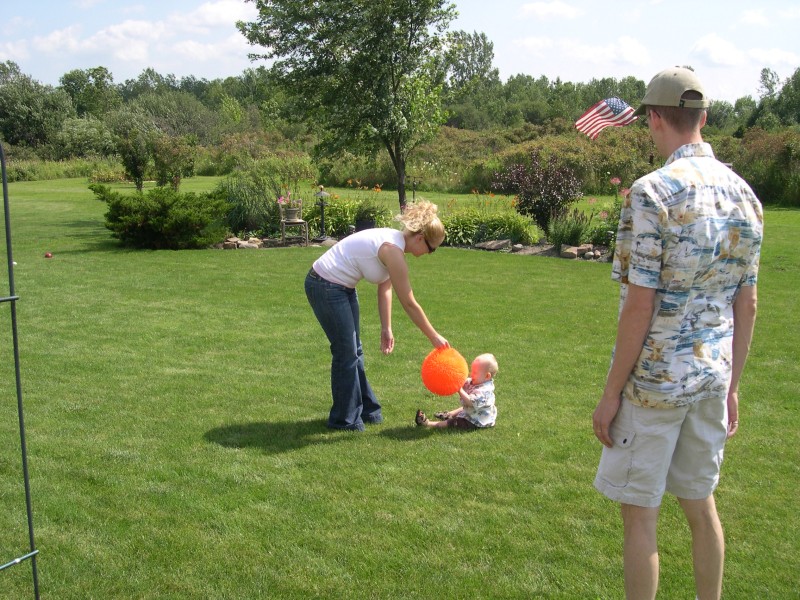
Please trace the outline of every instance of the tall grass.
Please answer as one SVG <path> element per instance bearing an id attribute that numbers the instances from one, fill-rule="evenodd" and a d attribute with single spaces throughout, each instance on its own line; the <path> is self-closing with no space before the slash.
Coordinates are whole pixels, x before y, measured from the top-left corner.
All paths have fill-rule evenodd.
<path id="1" fill-rule="evenodd" d="M 414 409 L 450 409 L 457 399 L 432 397 L 419 382 L 419 365 L 431 347 L 395 305 L 396 352 L 382 357 L 374 285 L 359 286 L 367 370 L 384 408 L 385 422 L 358 435 L 327 430 L 329 350 L 303 295 L 302 280 L 321 247 L 248 251 L 130 251 L 119 249 L 103 225 L 104 205 L 94 199 L 84 180 L 12 184 L 11 195 L 23 380 L 42 597 L 63 599 L 304 598 L 622 598 L 621 527 L 617 508 L 591 487 L 600 449 L 591 432 L 591 414 L 602 387 L 615 330 L 617 293 L 608 264 L 448 249 L 408 261 L 415 294 L 436 327 L 468 358 L 486 350 L 498 356 L 498 425 L 491 431 L 468 433 L 425 431 L 413 426 Z M 741 431 L 729 444 L 717 499 L 728 538 L 725 598 L 796 598 L 800 418 L 795 404 L 800 376 L 799 326 L 793 316 L 800 274 L 794 248 L 800 221 L 798 211 L 769 211 L 760 282 L 760 314 L 751 356 L 741 387 Z M 17 557 L 26 547 L 7 310 L 0 311 L 0 553 Z M 693 590 L 688 532 L 675 499 L 667 499 L 661 513 L 662 598 L 691 598 Z M 0 599 L 31 598 L 30 567 L 26 563 L 0 572 Z M 183 184 L 186 191 L 210 189 L 216 182 L 193 178 Z"/>

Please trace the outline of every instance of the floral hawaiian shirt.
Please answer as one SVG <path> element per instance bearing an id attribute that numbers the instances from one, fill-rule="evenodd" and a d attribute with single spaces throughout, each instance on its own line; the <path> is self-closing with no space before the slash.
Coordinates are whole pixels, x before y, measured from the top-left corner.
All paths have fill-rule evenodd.
<path id="1" fill-rule="evenodd" d="M 707 142 L 683 145 L 669 157 L 664 166 L 636 181 L 622 207 L 611 278 L 621 283 L 620 311 L 627 295 L 628 283 L 656 289 L 654 316 L 643 349 L 623 391 L 623 396 L 636 405 L 662 407 L 684 406 L 707 397 L 725 397 L 729 386 L 732 361 L 733 303 L 740 287 L 756 285 L 763 229 L 763 216 L 761 204 L 747 183 L 716 158 Z"/>
<path id="2" fill-rule="evenodd" d="M 494 382 L 491 379 L 480 384 L 473 385 L 469 377 L 463 387 L 472 402 L 472 407 L 464 407 L 458 416 L 468 420 L 478 427 L 491 427 L 495 425 L 497 410 L 495 404 Z"/>

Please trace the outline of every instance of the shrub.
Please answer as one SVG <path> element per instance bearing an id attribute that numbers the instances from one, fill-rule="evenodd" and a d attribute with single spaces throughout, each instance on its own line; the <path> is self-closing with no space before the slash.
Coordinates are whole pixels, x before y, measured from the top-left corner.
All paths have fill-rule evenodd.
<path id="1" fill-rule="evenodd" d="M 554 155 L 545 160 L 539 151 L 533 151 L 527 162 L 516 164 L 497 174 L 493 186 L 496 190 L 517 196 L 517 211 L 524 215 L 531 216 L 539 227 L 544 231 L 548 231 L 551 217 L 564 214 L 568 206 L 576 201 L 581 195 L 580 183 L 571 169 L 559 164 Z"/>
<path id="2" fill-rule="evenodd" d="M 550 221 L 547 236 L 550 243 L 557 249 L 564 244 L 575 246 L 579 245 L 588 239 L 588 235 L 591 227 L 592 215 L 588 216 L 577 208 L 560 215 L 554 215 Z"/>
<path id="3" fill-rule="evenodd" d="M 65 120 L 56 137 L 55 151 L 58 158 L 102 156 L 111 156 L 115 151 L 114 140 L 111 131 L 100 121 L 90 116 L 82 118 L 73 118 Z"/>
<path id="4" fill-rule="evenodd" d="M 138 191 L 142 190 L 145 177 L 145 173 L 150 161 L 150 147 L 147 133 L 132 129 L 127 137 L 118 137 L 117 148 L 119 154 L 126 174 L 135 185 Z"/>
<path id="5" fill-rule="evenodd" d="M 246 158 L 246 165 L 229 176 L 217 186 L 217 190 L 227 199 L 230 209 L 226 217 L 226 221 L 231 230 L 238 233 L 246 231 L 258 233 L 266 236 L 274 235 L 279 231 L 280 211 L 276 199 L 290 191 L 292 198 L 302 199 L 304 208 L 304 217 L 307 221 L 307 211 L 313 204 L 313 197 L 303 183 L 313 177 L 314 173 L 309 156 L 303 153 L 280 153 L 266 156 L 254 161 Z"/>
<path id="6" fill-rule="evenodd" d="M 477 234 L 480 216 L 476 210 L 468 210 L 449 214 L 442 217 L 441 219 L 446 231 L 446 237 L 443 243 L 450 246 L 465 246 L 472 245 Z"/>
<path id="7" fill-rule="evenodd" d="M 539 233 L 529 218 L 513 213 L 504 213 L 486 214 L 474 209 L 458 211 L 442 216 L 442 222 L 446 231 L 445 245 L 454 246 L 467 246 L 490 240 L 509 239 L 512 243 L 529 245 L 538 241 Z"/>
<path id="8" fill-rule="evenodd" d="M 613 248 L 616 238 L 619 222 L 622 199 L 621 197 L 617 197 L 609 211 L 603 211 L 598 214 L 599 220 L 590 226 L 585 240 L 596 245 L 606 246 Z"/>
<path id="9" fill-rule="evenodd" d="M 800 132 L 789 130 L 777 132 L 769 132 L 759 129 L 750 129 L 743 137 L 741 153 L 733 159 L 733 167 L 752 187 L 756 194 L 763 203 L 800 207 Z"/>
<path id="10" fill-rule="evenodd" d="M 254 168 L 235 172 L 217 185 L 217 189 L 227 200 L 229 207 L 226 220 L 230 230 L 238 234 L 247 231 L 267 235 L 273 234 L 278 231 L 280 216 L 279 207 L 267 181 L 259 170 Z"/>
<path id="11" fill-rule="evenodd" d="M 154 249 L 180 249 L 205 248 L 223 239 L 227 231 L 223 221 L 228 207 L 223 195 L 214 192 L 200 194 L 190 193 L 182 194 L 170 188 L 163 187 L 127 195 L 120 194 L 101 184 L 93 184 L 89 187 L 99 199 L 105 201 L 108 207 L 105 225 L 123 245 L 137 248 Z"/>
<path id="12" fill-rule="evenodd" d="M 325 235 L 340 238 L 346 236 L 349 232 L 349 227 L 355 223 L 359 201 L 347 198 L 331 197 L 326 201 L 325 212 Z M 320 209 L 316 204 L 304 210 L 303 217 L 309 224 L 310 230 L 321 232 L 321 216 Z M 385 223 L 378 226 L 386 226 Z"/>
<path id="13" fill-rule="evenodd" d="M 269 155 L 288 145 L 287 140 L 278 132 L 248 132 L 226 135 L 219 144 L 199 149 L 196 161 L 196 173 L 203 176 L 226 175 L 233 173 L 235 169 L 249 165 L 254 161 Z"/>
<path id="14" fill-rule="evenodd" d="M 151 147 L 157 184 L 159 186 L 171 185 L 177 191 L 182 177 L 191 177 L 194 173 L 194 163 L 196 151 L 194 142 L 191 138 L 171 136 L 162 134 L 151 136 Z"/>
<path id="15" fill-rule="evenodd" d="M 117 160 L 110 158 L 76 158 L 60 161 L 46 161 L 21 153 L 14 149 L 14 153 L 9 159 L 7 167 L 8 182 L 53 180 L 58 179 L 83 177 L 89 179 L 98 171 L 119 171 L 124 176 Z"/>

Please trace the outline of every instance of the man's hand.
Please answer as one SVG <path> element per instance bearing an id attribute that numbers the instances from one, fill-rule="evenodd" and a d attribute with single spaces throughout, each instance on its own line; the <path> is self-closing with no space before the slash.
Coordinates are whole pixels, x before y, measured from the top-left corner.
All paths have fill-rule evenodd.
<path id="1" fill-rule="evenodd" d="M 621 401 L 621 395 L 616 395 L 604 394 L 597 406 L 593 414 L 593 428 L 595 436 L 607 447 L 611 448 L 613 444 L 609 431 L 611 425 L 619 409 Z"/>
<path id="2" fill-rule="evenodd" d="M 738 395 L 738 391 L 730 391 L 727 398 L 728 418 L 728 427 L 727 438 L 733 437 L 737 432 L 739 423 L 738 408 L 739 402 Z"/>

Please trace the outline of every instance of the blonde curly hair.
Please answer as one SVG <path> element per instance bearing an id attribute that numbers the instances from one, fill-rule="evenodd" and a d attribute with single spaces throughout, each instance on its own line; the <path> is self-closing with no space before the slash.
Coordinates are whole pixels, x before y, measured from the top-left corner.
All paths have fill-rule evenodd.
<path id="1" fill-rule="evenodd" d="M 434 246 L 440 245 L 444 240 L 446 233 L 443 225 L 438 216 L 438 206 L 430 202 L 424 200 L 420 200 L 414 203 L 408 204 L 405 211 L 395 217 L 406 229 L 414 233 L 422 233 L 425 239 Z"/>

